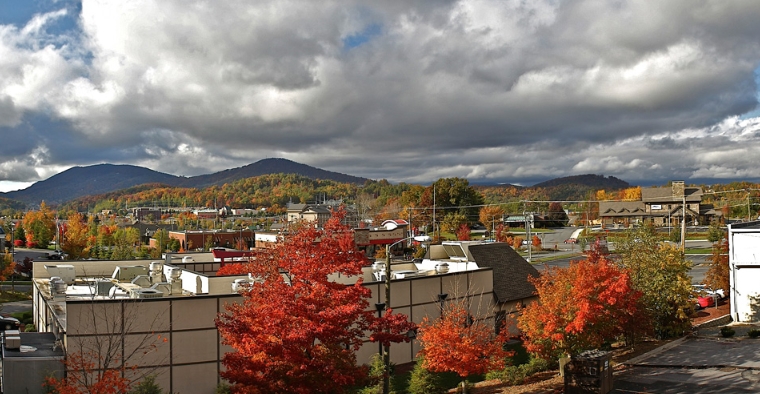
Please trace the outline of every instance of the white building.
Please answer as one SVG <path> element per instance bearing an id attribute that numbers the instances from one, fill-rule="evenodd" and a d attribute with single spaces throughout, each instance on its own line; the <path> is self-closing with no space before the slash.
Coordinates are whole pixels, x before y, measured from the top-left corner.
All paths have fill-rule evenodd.
<path id="1" fill-rule="evenodd" d="M 55 265 L 35 263 L 33 274 L 33 296 L 36 329 L 42 332 L 52 332 L 68 352 L 96 344 L 109 344 L 132 368 L 125 369 L 124 374 L 157 373 L 156 381 L 165 391 L 173 393 L 213 392 L 220 381 L 221 358 L 230 348 L 223 345 L 215 324 L 216 317 L 225 311 L 225 305 L 240 302 L 242 298 L 232 287 L 236 280 L 247 280 L 247 276 L 214 276 L 221 265 L 208 253 L 169 256 L 165 261 L 73 261 Z M 475 318 L 493 321 L 508 317 L 515 303 L 529 301 L 535 289 L 527 281 L 527 276 L 538 272 L 506 244 L 462 243 L 430 247 L 436 261 L 406 262 L 392 265 L 392 307 L 395 312 L 405 314 L 417 324 L 425 317 L 437 318 L 440 313 L 440 295 L 446 294 L 446 301 L 463 300 L 471 305 L 470 312 Z M 374 304 L 385 302 L 385 284 L 371 267 L 365 267 L 363 275 L 364 284 L 373 292 L 368 306 L 374 311 Z M 418 342 L 391 345 L 391 361 L 397 365 L 413 361 L 420 349 Z M 356 355 L 359 363 L 367 363 L 378 348 L 376 343 L 366 341 Z M 335 275 L 333 281 L 352 285 L 358 278 Z M 445 261 L 448 265 L 448 272 L 435 267 Z M 138 353 L 133 359 L 122 356 Z"/>
<path id="2" fill-rule="evenodd" d="M 730 311 L 734 322 L 755 322 L 760 321 L 760 221 L 753 222 L 732 224 L 728 226 L 729 254 L 730 296 Z"/>

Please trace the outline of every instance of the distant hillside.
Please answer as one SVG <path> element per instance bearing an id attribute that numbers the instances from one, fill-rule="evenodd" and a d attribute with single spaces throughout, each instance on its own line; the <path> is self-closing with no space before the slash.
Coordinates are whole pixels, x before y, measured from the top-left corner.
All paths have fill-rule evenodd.
<path id="1" fill-rule="evenodd" d="M 4 197 L 32 206 L 38 205 L 43 200 L 52 205 L 56 205 L 85 196 L 98 195 L 145 184 L 159 184 L 200 189 L 211 186 L 219 186 L 232 183 L 239 180 L 264 175 L 283 173 L 300 175 L 312 179 L 330 180 L 342 183 L 364 184 L 367 179 L 324 170 L 284 159 L 265 159 L 246 166 L 210 174 L 191 177 L 181 177 L 159 172 L 142 167 L 127 165 L 102 164 L 84 167 L 74 167 L 42 181 L 37 182 L 25 189 L 6 193 L 0 193 L 0 198 Z"/>
<path id="2" fill-rule="evenodd" d="M 183 179 L 179 177 L 136 166 L 128 165 L 99 164 L 85 167 L 73 167 L 42 181 L 37 182 L 26 189 L 5 193 L 4 197 L 23 202 L 34 207 L 44 200 L 47 204 L 59 204 L 79 197 L 103 193 L 147 183 L 155 183 L 176 184 Z"/>
<path id="3" fill-rule="evenodd" d="M 368 179 L 320 169 L 281 158 L 268 158 L 248 165 L 211 174 L 190 177 L 181 182 L 180 186 L 186 187 L 201 188 L 211 186 L 220 186 L 226 183 L 231 183 L 241 179 L 249 178 L 264 175 L 281 173 L 301 175 L 313 179 L 331 180 L 342 183 L 364 184 Z"/>
<path id="4" fill-rule="evenodd" d="M 539 183 L 532 186 L 534 188 L 549 188 L 570 185 L 581 185 L 597 189 L 612 190 L 617 190 L 631 187 L 631 185 L 624 181 L 612 176 L 606 177 L 603 175 L 585 174 L 587 175 L 580 175 L 558 178 Z"/>

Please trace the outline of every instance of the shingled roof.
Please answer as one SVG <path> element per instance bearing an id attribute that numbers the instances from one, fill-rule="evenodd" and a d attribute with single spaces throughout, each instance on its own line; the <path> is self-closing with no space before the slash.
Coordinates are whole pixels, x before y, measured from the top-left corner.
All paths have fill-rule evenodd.
<path id="1" fill-rule="evenodd" d="M 492 268 L 493 276 L 494 293 L 499 303 L 521 300 L 535 296 L 536 289 L 528 280 L 529 275 L 536 277 L 540 274 L 536 269 L 506 243 L 490 243 L 479 245 L 470 245 L 469 250 L 478 266 Z"/>

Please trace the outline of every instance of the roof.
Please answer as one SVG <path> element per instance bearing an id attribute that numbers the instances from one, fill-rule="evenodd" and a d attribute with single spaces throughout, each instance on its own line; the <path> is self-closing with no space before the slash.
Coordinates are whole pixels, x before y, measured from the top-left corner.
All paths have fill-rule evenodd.
<path id="1" fill-rule="evenodd" d="M 671 187 L 650 187 L 641 189 L 641 197 L 643 202 L 678 202 L 682 201 L 682 198 L 673 196 L 673 191 Z M 684 192 L 687 202 L 701 202 L 702 189 L 697 187 L 685 187 Z"/>
<path id="2" fill-rule="evenodd" d="M 644 205 L 642 201 L 610 202 L 603 202 L 599 202 L 599 215 L 604 217 L 619 216 L 641 216 L 646 214 Z"/>
<path id="3" fill-rule="evenodd" d="M 499 303 L 521 300 L 535 296 L 536 289 L 528 280 L 529 276 L 536 277 L 540 276 L 538 270 L 529 263 L 507 244 L 499 242 L 469 246 L 469 250 L 478 266 L 491 268 L 493 272 L 494 293 Z"/>

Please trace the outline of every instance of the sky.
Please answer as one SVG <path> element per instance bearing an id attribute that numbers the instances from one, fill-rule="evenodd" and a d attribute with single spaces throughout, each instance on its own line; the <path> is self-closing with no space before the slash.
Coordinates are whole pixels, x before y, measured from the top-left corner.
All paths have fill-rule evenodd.
<path id="1" fill-rule="evenodd" d="M 529 185 L 553 178 L 585 174 L 613 176 L 638 185 L 661 184 L 674 179 L 710 184 L 760 179 L 757 168 L 760 151 L 760 22 L 760 4 L 755 0 L 600 0 L 596 1 L 524 0 L 289 1 L 99 0 L 0 0 L 0 192 L 23 188 L 69 168 L 104 163 L 137 165 L 176 175 L 193 176 L 246 165 L 262 159 L 280 157 L 327 170 L 374 179 L 425 184 L 443 177 L 464 177 L 472 183 L 506 183 Z"/>

